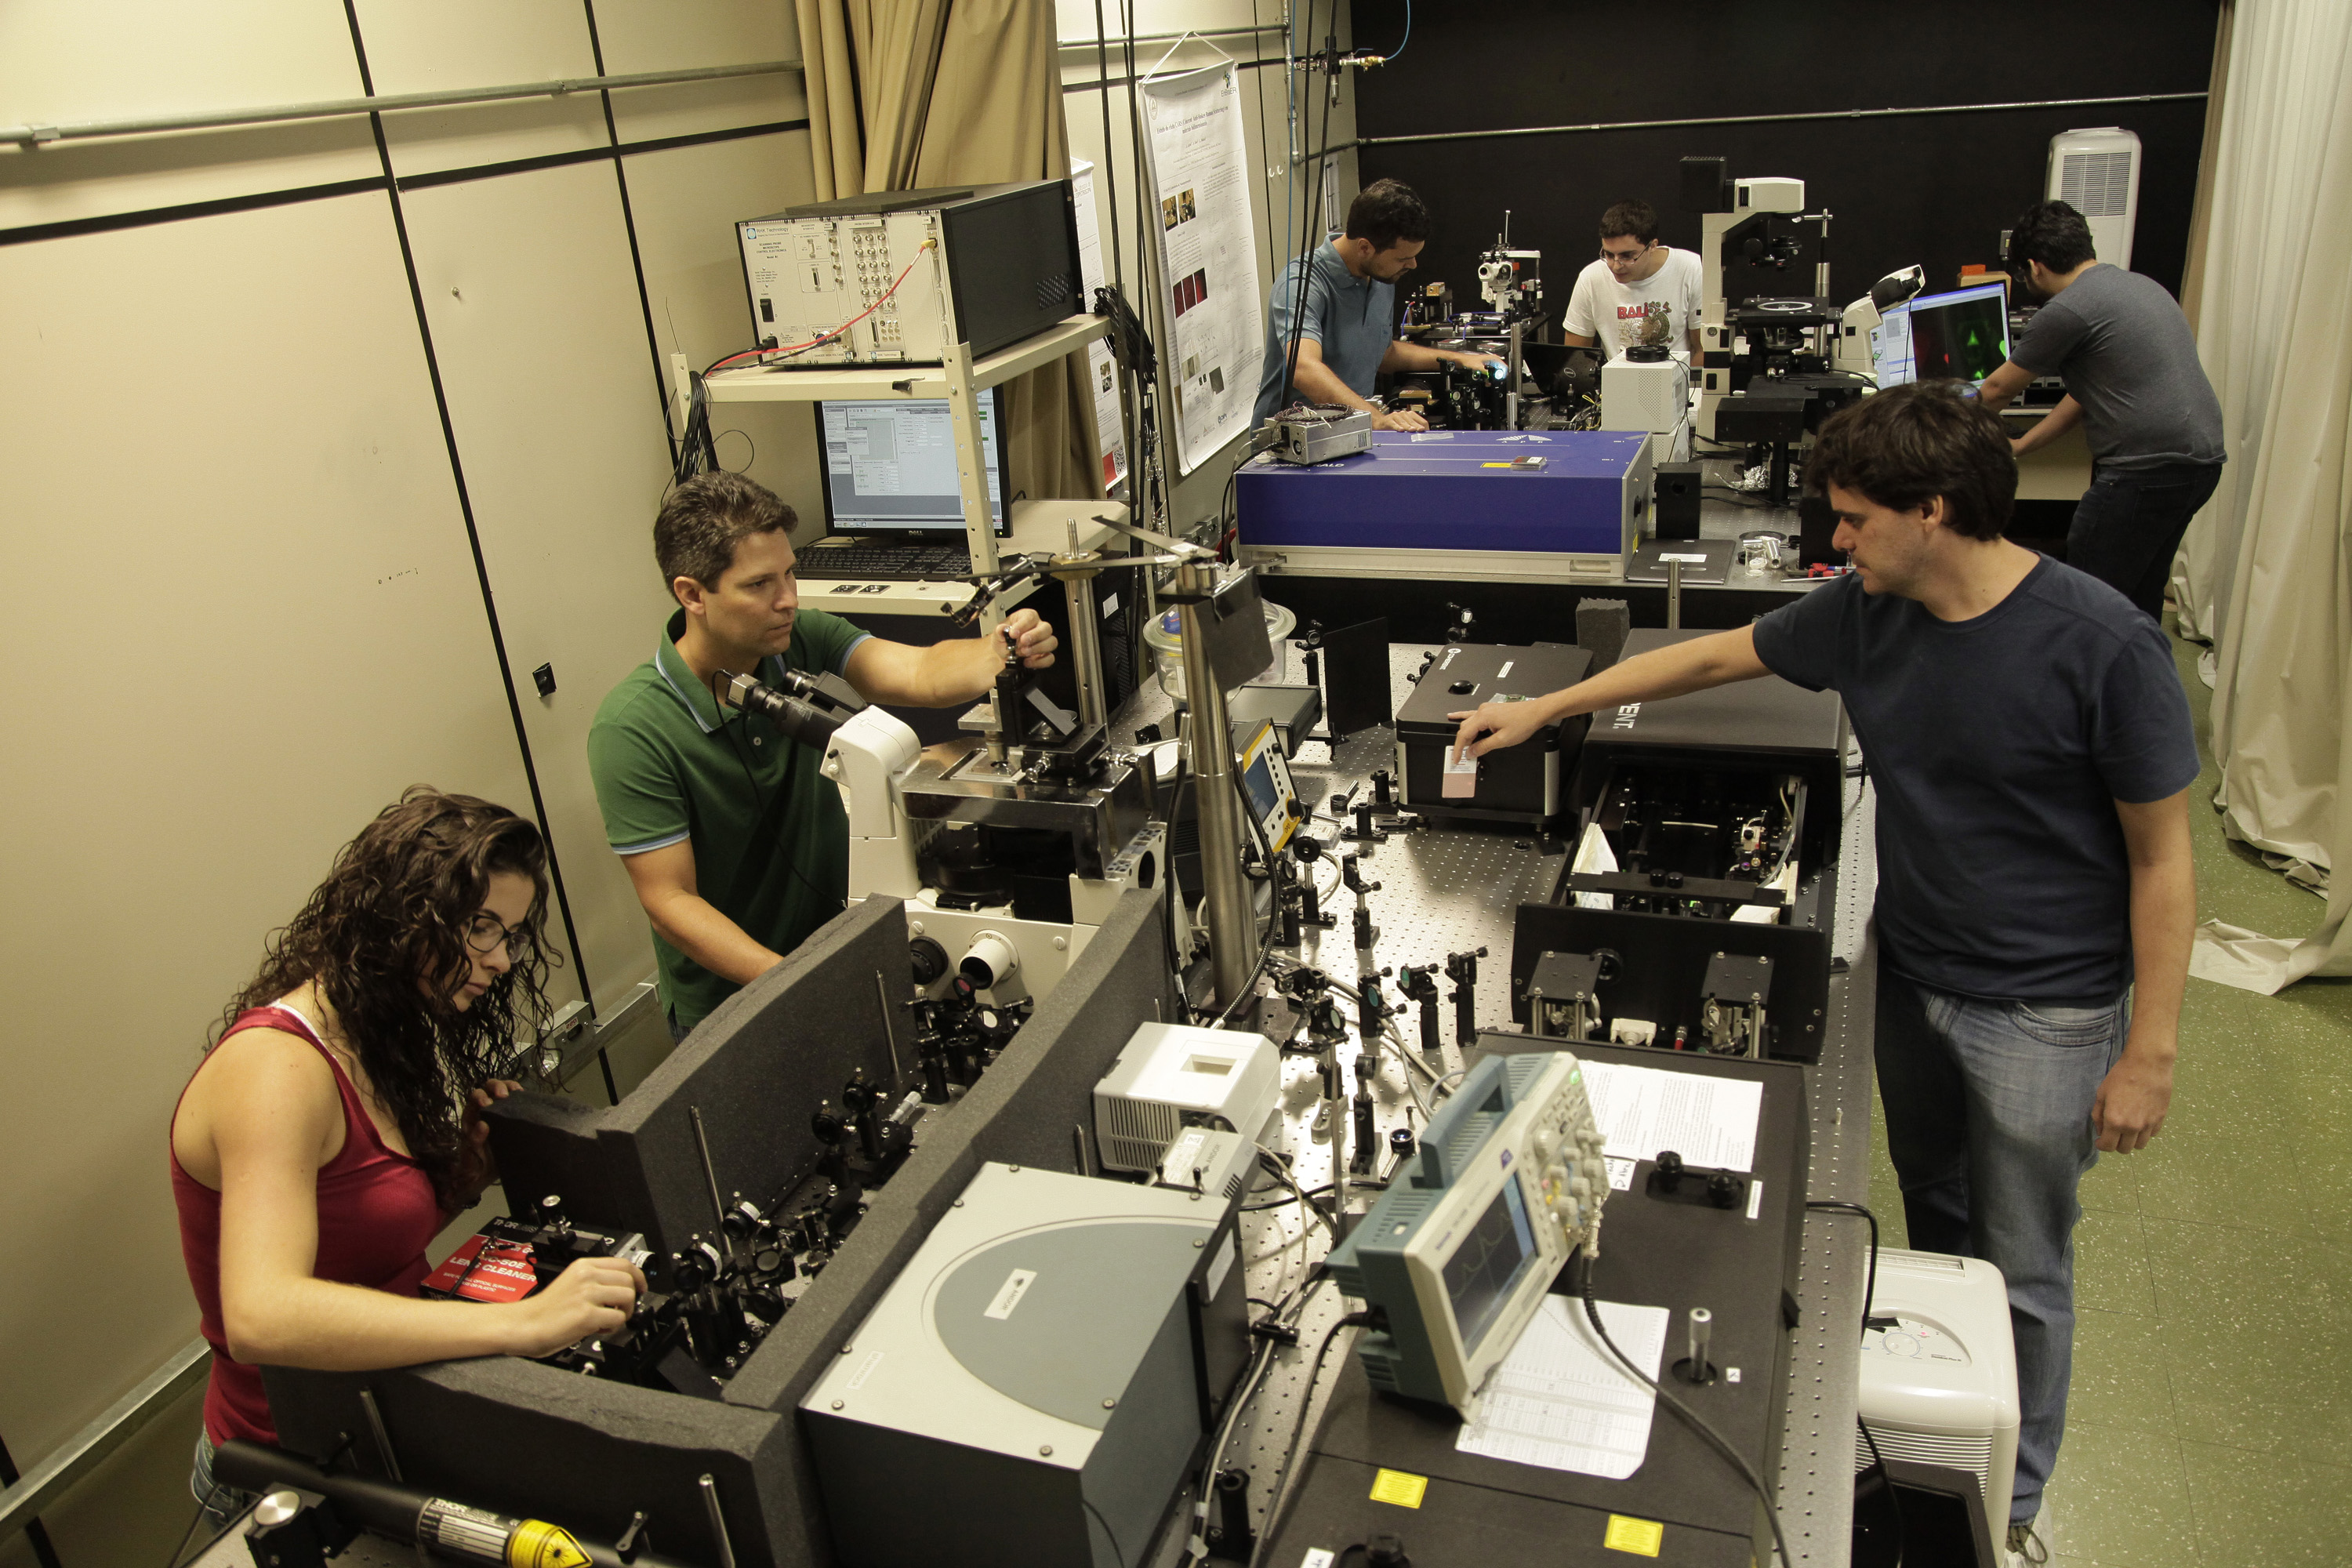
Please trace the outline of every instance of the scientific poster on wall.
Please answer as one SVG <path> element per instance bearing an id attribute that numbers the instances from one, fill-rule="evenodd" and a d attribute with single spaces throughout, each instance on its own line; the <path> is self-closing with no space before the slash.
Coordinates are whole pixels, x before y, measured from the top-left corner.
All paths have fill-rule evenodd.
<path id="1" fill-rule="evenodd" d="M 1149 164 L 1160 216 L 1161 362 L 1168 369 L 1175 403 L 1179 473 L 1190 472 L 1249 427 L 1256 398 L 1264 353 L 1262 289 L 1253 223 L 1237 70 L 1231 63 L 1146 82 L 1144 91 Z"/>
<path id="2" fill-rule="evenodd" d="M 1087 356 L 1095 410 L 1097 451 L 1107 490 L 1126 477 L 1128 466 L 1124 445 L 1122 414 L 1115 359 L 1104 340 L 1097 340 L 1087 346 Z M 1087 160 L 1073 160 L 1072 177 L 1079 245 L 1081 273 L 1087 309 L 1090 309 L 1096 289 L 1104 286 L 1108 278 L 1102 261 L 1094 182 L 1094 165 Z"/>

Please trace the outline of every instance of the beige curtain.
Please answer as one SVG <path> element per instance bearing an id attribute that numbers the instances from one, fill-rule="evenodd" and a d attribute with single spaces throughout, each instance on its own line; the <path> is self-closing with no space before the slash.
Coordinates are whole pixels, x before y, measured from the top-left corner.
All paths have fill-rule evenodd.
<path id="1" fill-rule="evenodd" d="M 2214 639 L 2213 745 L 2223 776 L 2216 799 L 2229 833 L 2273 857 L 2335 874 L 2323 922 L 2305 939 L 2270 938 L 2212 923 L 2200 932 L 2192 973 L 2268 992 L 2309 974 L 2352 974 L 2352 809 L 2341 809 L 2340 781 L 2352 776 L 2352 489 L 2346 465 L 2352 440 L 2352 8 L 2339 0 L 2242 0 L 2236 9 L 2199 293 L 2200 353 L 2222 400 L 2231 462 L 2215 502 L 2195 525 L 2179 570 L 2184 622 Z"/>
<path id="2" fill-rule="evenodd" d="M 1069 166 L 1052 0 L 795 0 L 805 68 L 816 188 L 820 199 L 861 193 L 1067 177 Z M 1006 389 L 1006 458 L 1012 485 L 1031 499 L 1099 499 L 1104 494 L 1083 353 L 1010 383 Z"/>

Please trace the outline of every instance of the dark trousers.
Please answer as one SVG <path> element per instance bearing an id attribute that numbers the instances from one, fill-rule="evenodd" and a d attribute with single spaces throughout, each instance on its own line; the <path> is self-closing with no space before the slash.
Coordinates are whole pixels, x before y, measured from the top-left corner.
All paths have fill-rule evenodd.
<path id="1" fill-rule="evenodd" d="M 2220 464 L 2177 463 L 2150 468 L 2119 469 L 2105 464 L 2095 466 L 2093 483 L 2078 503 L 2067 538 L 2068 563 L 2114 586 L 2152 618 L 2158 621 L 2174 557 L 2189 522 L 2214 492 L 2223 467 Z"/>

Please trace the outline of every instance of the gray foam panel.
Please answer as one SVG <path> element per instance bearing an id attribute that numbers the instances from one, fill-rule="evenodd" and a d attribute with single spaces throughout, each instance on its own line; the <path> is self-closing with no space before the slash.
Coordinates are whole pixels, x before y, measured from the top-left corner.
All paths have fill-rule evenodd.
<path id="1" fill-rule="evenodd" d="M 1630 628 L 1630 610 L 1626 600 L 1586 598 L 1580 601 L 1576 607 L 1576 644 L 1592 654 L 1591 674 L 1597 675 L 1619 660 Z"/>
<path id="2" fill-rule="evenodd" d="M 688 1110 L 700 1109 L 719 1191 L 766 1204 L 808 1173 L 819 1152 L 809 1118 L 821 1100 L 835 1100 L 855 1069 L 886 1084 L 897 1079 L 909 1025 L 898 1006 L 911 984 L 903 906 L 896 900 L 868 900 L 823 927 L 773 969 L 727 1000 L 617 1107 L 591 1108 L 560 1097 L 525 1092 L 500 1102 L 486 1115 L 509 1205 L 520 1215 L 544 1195 L 560 1194 L 578 1224 L 643 1232 L 657 1253 L 675 1251 L 715 1223 Z"/>

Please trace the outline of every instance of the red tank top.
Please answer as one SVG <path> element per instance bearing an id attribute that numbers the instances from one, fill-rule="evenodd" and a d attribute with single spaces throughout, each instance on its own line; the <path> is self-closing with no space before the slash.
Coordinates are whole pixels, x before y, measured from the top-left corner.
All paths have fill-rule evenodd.
<path id="1" fill-rule="evenodd" d="M 344 1070 L 299 1014 L 285 1006 L 247 1009 L 236 1019 L 221 1038 L 255 1027 L 271 1027 L 306 1039 L 328 1059 L 345 1110 L 345 1138 L 339 1154 L 317 1172 L 318 1244 L 312 1274 L 319 1279 L 413 1295 L 430 1268 L 424 1253 L 444 1221 L 429 1176 L 417 1163 L 386 1146 Z M 219 1257 L 221 1195 L 186 1173 L 173 1154 L 171 1170 L 186 1268 L 201 1311 L 201 1333 L 214 1351 L 204 1413 L 206 1432 L 216 1444 L 235 1437 L 274 1444 L 276 1436 L 259 1370 L 230 1358 L 220 1306 Z"/>

